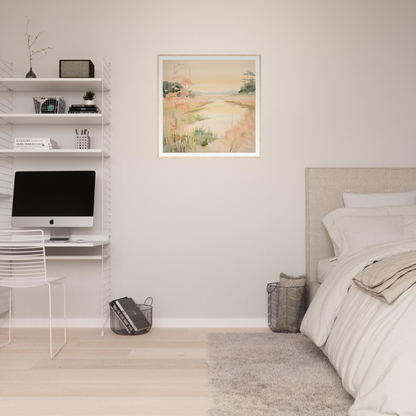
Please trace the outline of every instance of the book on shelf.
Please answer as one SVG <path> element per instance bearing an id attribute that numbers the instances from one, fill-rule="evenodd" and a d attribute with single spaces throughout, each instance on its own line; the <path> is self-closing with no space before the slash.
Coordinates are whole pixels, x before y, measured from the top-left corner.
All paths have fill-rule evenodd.
<path id="1" fill-rule="evenodd" d="M 99 110 L 78 110 L 80 109 L 73 110 L 71 108 L 68 112 L 68 114 L 99 114 L 102 112 Z"/>
<path id="2" fill-rule="evenodd" d="M 34 144 L 30 145 L 14 145 L 14 149 L 21 150 L 50 150 L 57 149 L 57 147 L 55 147 L 48 145 L 37 144 Z"/>
<path id="3" fill-rule="evenodd" d="M 14 143 L 14 148 L 21 150 L 50 150 L 59 148 L 57 142 L 52 139 L 48 138 L 15 138 Z"/>
<path id="4" fill-rule="evenodd" d="M 17 143 L 31 143 L 35 142 L 52 144 L 57 146 L 57 142 L 54 140 L 50 138 L 15 138 L 14 141 L 15 145 Z"/>
<path id="5" fill-rule="evenodd" d="M 68 113 L 101 113 L 101 110 L 95 105 L 75 104 L 73 104 L 69 109 Z"/>
<path id="6" fill-rule="evenodd" d="M 115 304 L 126 318 L 133 329 L 133 335 L 143 331 L 152 328 L 149 322 L 142 312 L 133 299 L 128 297 L 126 297 L 115 300 Z"/>
<path id="7" fill-rule="evenodd" d="M 108 303 L 110 307 L 117 316 L 118 316 L 119 320 L 129 334 L 133 334 L 134 332 L 133 327 L 132 327 L 127 319 L 116 304 L 115 301 L 112 301 Z"/>

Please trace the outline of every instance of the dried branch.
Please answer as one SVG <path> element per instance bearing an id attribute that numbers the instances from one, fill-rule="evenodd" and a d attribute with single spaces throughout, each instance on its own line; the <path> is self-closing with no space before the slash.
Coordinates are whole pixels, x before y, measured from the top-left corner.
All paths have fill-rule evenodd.
<path id="1" fill-rule="evenodd" d="M 30 67 L 32 67 L 32 60 L 34 55 L 41 52 L 47 53 L 48 48 L 49 49 L 53 49 L 50 47 L 46 47 L 39 50 L 35 51 L 32 47 L 40 36 L 45 32 L 40 32 L 35 36 L 31 35 L 28 33 L 28 29 L 30 20 L 27 15 L 27 22 L 26 33 L 22 35 L 27 37 L 27 44 L 29 55 Z"/>

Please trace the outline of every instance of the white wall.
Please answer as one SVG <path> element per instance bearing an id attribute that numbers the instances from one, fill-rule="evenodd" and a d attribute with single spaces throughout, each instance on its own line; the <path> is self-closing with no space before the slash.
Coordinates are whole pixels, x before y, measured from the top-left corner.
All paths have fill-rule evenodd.
<path id="1" fill-rule="evenodd" d="M 306 166 L 379 167 L 415 166 L 416 142 L 416 2 L 412 0 L 259 0 L 255 2 L 243 0 L 110 1 L 2 0 L 0 4 L 0 57 L 14 62 L 14 77 L 24 76 L 28 69 L 24 36 L 26 15 L 31 16 L 31 32 L 46 31 L 38 41 L 39 46 L 53 46 L 51 53 L 35 56 L 33 68 L 38 77 L 58 76 L 58 59 L 92 59 L 100 76 L 100 60 L 103 55 L 112 62 L 114 216 L 113 221 L 113 258 L 114 296 L 130 295 L 139 301 L 150 295 L 155 298 L 155 316 L 160 323 L 173 324 L 162 319 L 255 319 L 266 323 L 266 283 L 277 280 L 280 271 L 299 275 L 305 271 L 304 236 L 304 170 Z M 217 54 L 261 54 L 261 159 L 157 159 L 157 54 Z M 77 266 L 67 262 L 65 269 L 70 289 L 70 316 L 99 317 L 99 307 L 91 308 L 78 289 Z M 27 318 L 29 309 L 16 306 L 18 317 Z M 211 320 L 207 324 L 221 324 Z"/>

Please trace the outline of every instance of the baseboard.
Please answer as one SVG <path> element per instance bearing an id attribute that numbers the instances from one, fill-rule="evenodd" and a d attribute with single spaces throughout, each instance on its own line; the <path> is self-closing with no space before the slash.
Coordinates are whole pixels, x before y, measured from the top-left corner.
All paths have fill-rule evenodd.
<path id="1" fill-rule="evenodd" d="M 153 319 L 153 328 L 267 328 L 267 319 L 260 318 L 228 319 L 218 319 L 200 318 L 190 319 L 184 318 L 182 319 L 158 318 Z M 49 319 L 37 319 L 15 318 L 12 321 L 12 328 L 49 328 Z M 67 328 L 102 328 L 102 320 L 98 318 L 79 319 L 73 318 L 67 318 Z M 53 327 L 59 327 L 63 325 L 63 319 L 53 319 Z M 0 327 L 4 327 L 8 326 L 8 320 L 7 319 L 0 319 Z M 109 327 L 109 321 L 106 326 Z"/>
<path id="2" fill-rule="evenodd" d="M 230 318 L 226 319 L 204 318 L 199 318 L 191 319 L 185 318 L 181 319 L 157 318 L 154 321 L 154 327 L 165 328 L 267 328 L 267 319 L 261 318 L 249 318 L 237 319 Z"/>
<path id="3" fill-rule="evenodd" d="M 12 318 L 12 328 L 49 328 L 49 319 L 40 319 Z M 90 319 L 67 319 L 67 328 L 102 328 L 102 320 L 98 318 L 92 318 Z M 52 319 L 52 324 L 54 328 L 63 326 L 63 319 Z M 8 319 L 0 319 L 0 328 L 8 327 Z"/>

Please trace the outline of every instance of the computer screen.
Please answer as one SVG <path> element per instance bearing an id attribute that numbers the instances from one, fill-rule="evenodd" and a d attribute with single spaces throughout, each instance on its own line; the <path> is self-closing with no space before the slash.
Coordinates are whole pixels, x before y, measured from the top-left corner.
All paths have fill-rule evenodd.
<path id="1" fill-rule="evenodd" d="M 12 226 L 23 227 L 91 227 L 93 223 L 95 187 L 96 171 L 19 171 L 15 172 L 12 211 Z"/>

